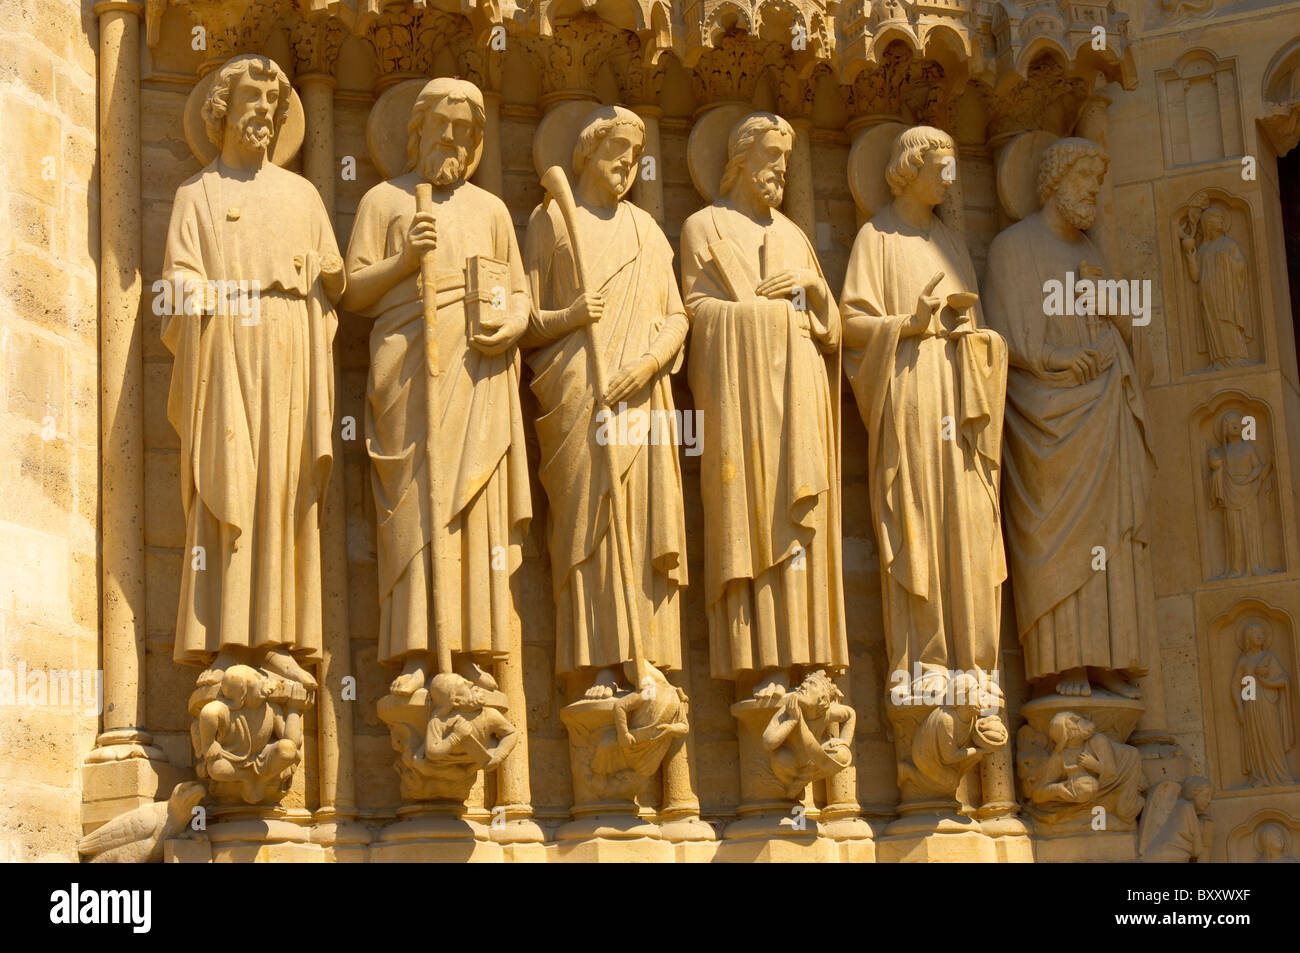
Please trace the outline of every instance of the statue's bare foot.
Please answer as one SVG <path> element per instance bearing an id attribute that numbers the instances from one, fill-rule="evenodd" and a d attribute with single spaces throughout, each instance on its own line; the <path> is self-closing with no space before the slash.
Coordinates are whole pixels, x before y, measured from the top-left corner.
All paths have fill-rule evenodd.
<path id="1" fill-rule="evenodd" d="M 317 688 L 317 683 L 314 677 L 302 667 L 298 663 L 288 651 L 281 648 L 275 648 L 268 650 L 261 666 L 267 671 L 298 683 L 308 690 L 313 690 Z"/>
<path id="2" fill-rule="evenodd" d="M 1095 676 L 1095 680 L 1100 688 L 1124 698 L 1133 699 L 1141 699 L 1141 692 L 1134 684 L 1115 672 L 1111 671 L 1098 671 Z"/>
<path id="3" fill-rule="evenodd" d="M 753 691 L 753 697 L 762 700 L 779 699 L 786 694 L 788 687 L 785 683 L 785 673 L 779 672 L 770 675 L 760 681 Z"/>
<path id="4" fill-rule="evenodd" d="M 481 667 L 471 658 L 463 655 L 456 663 L 454 672 L 464 678 L 472 684 L 487 691 L 494 692 L 498 690 L 498 684 L 490 673 Z"/>
<path id="5" fill-rule="evenodd" d="M 427 678 L 425 666 L 422 660 L 413 660 L 408 662 L 401 675 L 394 679 L 389 688 L 390 693 L 396 695 L 411 695 L 425 687 Z"/>
<path id="6" fill-rule="evenodd" d="M 1063 674 L 1059 679 L 1056 686 L 1056 693 L 1063 696 L 1089 696 L 1091 692 L 1091 687 L 1084 669 L 1074 669 Z"/>
<path id="7" fill-rule="evenodd" d="M 588 688 L 584 694 L 585 699 L 593 700 L 610 698 L 614 695 L 616 688 L 616 678 L 613 669 L 602 669 L 597 675 L 593 684 Z"/>

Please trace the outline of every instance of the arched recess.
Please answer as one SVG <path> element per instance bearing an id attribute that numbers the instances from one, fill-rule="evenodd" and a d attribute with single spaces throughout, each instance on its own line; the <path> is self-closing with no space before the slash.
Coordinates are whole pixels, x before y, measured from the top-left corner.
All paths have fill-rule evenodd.
<path id="1" fill-rule="evenodd" d="M 1265 402 L 1234 388 L 1218 392 L 1193 412 L 1189 425 L 1192 456 L 1196 469 L 1195 494 L 1200 544 L 1202 578 L 1208 582 L 1222 582 L 1266 576 L 1284 571 L 1287 565 L 1279 488 L 1280 484 L 1273 413 Z M 1231 435 L 1230 420 L 1235 417 L 1242 427 L 1240 436 Z"/>
<path id="2" fill-rule="evenodd" d="M 1270 749 L 1270 759 L 1293 780 L 1300 776 L 1300 746 L 1294 742 L 1299 712 L 1295 680 L 1297 671 L 1294 621 L 1286 611 L 1255 597 L 1246 597 L 1212 620 L 1209 627 L 1208 653 L 1203 653 L 1202 664 L 1208 670 L 1206 712 L 1213 742 L 1213 779 L 1218 790 L 1242 795 L 1274 790 L 1295 790 L 1296 782 L 1285 783 L 1286 778 L 1251 778 L 1250 771 L 1258 768 L 1261 748 Z M 1284 673 L 1289 681 L 1287 691 L 1269 691 L 1263 684 L 1266 674 Z M 1264 635 L 1262 651 L 1247 643 L 1250 631 Z"/>

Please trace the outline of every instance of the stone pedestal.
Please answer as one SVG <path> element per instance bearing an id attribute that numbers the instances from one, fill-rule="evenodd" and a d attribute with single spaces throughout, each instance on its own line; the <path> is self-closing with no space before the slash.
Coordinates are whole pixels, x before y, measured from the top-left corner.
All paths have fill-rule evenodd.
<path id="1" fill-rule="evenodd" d="M 463 802 L 445 801 L 402 806 L 398 811 L 398 821 L 386 827 L 369 849 L 369 858 L 372 862 L 391 863 L 461 863 L 472 862 L 501 863 L 505 859 L 502 846 L 492 841 L 487 826 L 461 816 L 464 809 Z"/>
<path id="2" fill-rule="evenodd" d="M 676 851 L 659 825 L 643 817 L 638 799 L 657 772 L 673 741 L 685 734 L 685 721 L 674 706 L 660 718 L 653 715 L 656 696 L 624 691 L 604 699 L 581 699 L 565 707 L 560 713 L 569 735 L 570 762 L 574 791 L 573 820 L 557 831 L 557 859 L 565 861 L 671 861 Z M 675 838 L 682 840 L 708 840 L 712 829 L 684 817 L 670 821 Z M 627 723 L 629 732 L 640 738 L 632 743 L 620 737 L 614 718 L 618 711 L 635 714 Z M 676 690 L 665 681 L 654 690 L 675 693 L 664 701 L 677 699 Z"/>
<path id="3" fill-rule="evenodd" d="M 787 796 L 786 789 L 773 772 L 770 753 L 763 744 L 763 734 L 773 715 L 783 704 L 782 697 L 745 699 L 730 706 L 737 720 L 740 762 L 741 802 L 737 809 L 738 818 L 726 827 L 715 858 L 720 862 L 836 862 L 839 849 L 834 842 L 822 836 L 818 822 L 808 811 L 804 801 Z"/>
<path id="4" fill-rule="evenodd" d="M 205 840 L 210 846 L 210 860 L 214 863 L 288 862 L 326 862 L 326 848 L 311 842 L 310 816 L 304 811 L 287 811 L 282 809 L 253 806 L 213 809 Z M 186 856 L 196 859 L 201 855 L 201 848 L 186 846 Z"/>
<path id="5" fill-rule="evenodd" d="M 366 862 L 368 858 L 368 847 L 372 838 L 369 829 L 359 823 L 351 813 L 343 813 L 331 808 L 323 808 L 315 813 L 311 833 L 311 841 L 324 849 L 328 862 Z"/>
<path id="6" fill-rule="evenodd" d="M 110 820 L 136 808 L 166 798 L 176 784 L 183 780 L 188 773 L 171 765 L 146 733 L 129 730 L 105 733 L 82 767 L 82 805 L 81 816 L 83 833 L 88 833 Z M 130 734 L 130 743 L 104 743 L 105 736 Z"/>
<path id="7" fill-rule="evenodd" d="M 1047 695 L 1025 703 L 1020 710 L 1027 722 L 1019 729 L 1016 748 L 1017 768 L 1026 814 L 1034 823 L 1037 858 L 1064 853 L 1063 860 L 1116 859 L 1108 856 L 1075 856 L 1092 844 L 1105 853 L 1114 853 L 1113 842 L 1097 835 L 1126 834 L 1131 841 L 1143 800 L 1140 793 L 1146 784 L 1139 750 L 1127 744 L 1145 709 L 1143 702 L 1096 691 L 1088 696 Z M 1090 767 L 1084 760 L 1107 762 L 1102 768 Z M 1067 840 L 1050 848 L 1046 843 L 1059 837 Z M 1087 738 L 1070 735 L 1081 728 Z"/>

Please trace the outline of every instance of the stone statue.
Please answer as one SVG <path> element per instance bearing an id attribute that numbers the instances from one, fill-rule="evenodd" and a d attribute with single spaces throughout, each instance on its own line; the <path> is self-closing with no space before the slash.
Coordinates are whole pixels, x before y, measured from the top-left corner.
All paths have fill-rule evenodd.
<path id="1" fill-rule="evenodd" d="M 670 684 L 661 672 L 651 666 L 644 687 L 638 690 L 624 690 L 607 699 L 588 699 L 566 709 L 562 716 L 570 735 L 570 745 L 579 755 L 571 760 L 575 776 L 575 794 L 579 789 L 597 798 L 633 800 L 659 768 L 673 741 L 685 737 L 688 731 L 688 701 L 684 691 Z"/>
<path id="2" fill-rule="evenodd" d="M 1271 572 L 1265 553 L 1263 532 L 1259 511 L 1259 500 L 1272 474 L 1272 463 L 1263 459 L 1254 440 L 1243 439 L 1243 416 L 1240 411 L 1230 410 L 1220 417 L 1215 431 L 1220 445 L 1209 450 L 1210 484 L 1210 507 L 1223 510 L 1225 555 L 1225 577 L 1237 577 Z"/>
<path id="3" fill-rule="evenodd" d="M 1256 863 L 1298 863 L 1290 851 L 1290 834 L 1284 826 L 1277 822 L 1269 822 L 1260 826 L 1256 833 L 1254 841 L 1258 855 Z"/>
<path id="4" fill-rule="evenodd" d="M 679 590 L 687 583 L 685 529 L 676 419 L 669 375 L 679 366 L 688 325 L 672 266 L 673 251 L 652 216 L 623 198 L 635 178 L 646 129 L 638 115 L 622 107 L 599 107 L 586 116 L 571 147 L 574 188 L 560 165 L 542 171 L 547 197 L 530 218 L 524 253 L 535 307 L 523 344 L 527 347 L 540 414 L 536 424 L 541 455 L 539 474 L 549 499 L 549 549 L 557 622 L 556 674 L 587 678 L 585 696 L 561 715 L 569 731 L 576 800 L 623 801 L 629 819 L 639 811 L 634 801 L 677 739 L 686 737 L 686 693 L 668 684 L 663 672 L 682 669 Z M 689 772 L 674 786 L 665 767 L 665 809 L 673 809 L 673 790 L 689 783 Z"/>
<path id="5" fill-rule="evenodd" d="M 1051 718 L 1046 736 L 1028 724 L 1022 725 L 1017 737 L 1016 752 L 1018 772 L 1029 814 L 1042 826 L 1088 827 L 1092 819 L 1092 808 L 1099 806 L 1129 829 L 1143 807 L 1141 758 L 1136 748 L 1117 742 L 1099 730 L 1091 720 L 1074 712 L 1060 711 Z M 1117 829 L 1112 821 L 1107 829 Z"/>
<path id="6" fill-rule="evenodd" d="M 166 800 L 145 804 L 116 817 L 81 838 L 76 849 L 92 863 L 158 863 L 164 859 L 165 842 L 182 834 L 194 819 L 194 810 L 207 794 L 203 784 L 191 781 L 177 784 Z"/>
<path id="7" fill-rule="evenodd" d="M 428 82 L 416 99 L 407 128 L 407 172 L 369 190 L 359 205 L 347 257 L 349 287 L 343 306 L 373 321 L 365 430 L 378 523 L 379 661 L 404 667 L 390 688 L 402 716 L 425 708 L 414 696 L 432 690 L 430 676 L 454 672 L 488 693 L 498 689 L 490 666 L 511 655 L 511 576 L 522 560 L 521 545 L 531 511 L 519 391 L 520 357 L 515 344 L 526 328 L 530 308 L 526 276 L 509 213 L 501 200 L 468 181 L 482 151 L 485 112 L 481 91 L 466 81 L 444 78 Z"/>
<path id="8" fill-rule="evenodd" d="M 687 583 L 685 529 L 676 425 L 669 373 L 678 365 L 688 326 L 673 271 L 671 247 L 651 215 L 622 198 L 634 179 L 644 138 L 642 119 L 623 107 L 600 107 L 585 121 L 573 152 L 576 215 L 588 286 L 579 285 L 573 244 L 557 201 L 542 204 L 531 215 L 524 250 L 535 307 L 525 340 L 540 412 L 536 425 L 541 454 L 538 471 L 550 504 L 548 534 L 557 622 L 557 674 L 584 672 L 594 675 L 588 698 L 611 697 L 619 683 L 620 670 L 633 660 L 625 600 L 625 575 L 631 577 L 644 660 L 663 671 L 681 669 L 679 589 Z M 623 496 L 632 566 L 622 566 L 609 497 L 614 486 Z M 605 395 L 596 393 L 592 361 L 599 361 L 607 382 Z"/>
<path id="9" fill-rule="evenodd" d="M 1290 690 L 1290 678 L 1276 655 L 1267 649 L 1268 629 L 1261 620 L 1249 617 L 1240 630 L 1239 638 L 1242 653 L 1236 662 L 1231 683 L 1234 706 L 1241 733 L 1242 768 L 1251 786 L 1288 785 L 1295 783 L 1287 763 L 1288 753 L 1294 746 L 1293 702 Z"/>
<path id="10" fill-rule="evenodd" d="M 807 236 L 779 210 L 794 132 L 782 118 L 756 112 L 736 124 L 727 143 L 728 158 L 717 201 L 686 219 L 681 234 L 683 293 L 692 328 L 688 375 L 696 405 L 701 408 L 701 490 L 704 506 L 706 612 L 710 634 L 712 676 L 741 683 L 741 695 L 776 699 L 789 688 L 794 669 L 844 670 L 848 663 L 842 585 L 837 425 L 838 400 L 822 354 L 837 354 L 840 336 L 839 313 Z"/>
<path id="11" fill-rule="evenodd" d="M 1006 345 L 996 333 L 983 328 L 974 269 L 963 239 L 933 214 L 952 181 L 944 174 L 956 157 L 948 134 L 927 126 L 903 131 L 895 141 L 886 176 L 895 199 L 862 227 L 852 249 L 841 300 L 844 318 L 845 366 L 868 434 L 871 502 L 880 556 L 886 636 L 891 673 L 906 672 L 909 681 L 924 680 L 928 673 L 992 672 L 998 664 L 1001 583 L 1007 577 L 997 497 L 1007 368 Z"/>
<path id="12" fill-rule="evenodd" d="M 1212 824 L 1208 814 L 1213 792 L 1212 785 L 1206 777 L 1189 776 L 1181 784 L 1171 780 L 1161 782 L 1150 793 L 1142 812 L 1138 838 L 1139 860 L 1148 863 L 1173 863 L 1208 862 L 1213 839 Z"/>
<path id="13" fill-rule="evenodd" d="M 850 765 L 856 716 L 852 708 L 842 703 L 843 695 L 824 671 L 818 670 L 807 675 L 796 689 L 784 695 L 763 731 L 762 744 L 770 752 L 772 772 L 787 798 L 799 799 L 810 782 L 831 776 Z"/>
<path id="14" fill-rule="evenodd" d="M 215 669 L 205 672 L 189 701 L 189 712 L 196 718 L 191 726 L 196 775 L 206 781 L 214 798 L 237 798 L 249 804 L 258 804 L 269 796 L 286 793 L 295 767 L 303 759 L 303 712 L 312 698 L 300 683 L 235 663 L 223 671 Z"/>
<path id="15" fill-rule="evenodd" d="M 1248 262 L 1240 245 L 1227 234 L 1230 222 L 1229 210 L 1217 205 L 1209 205 L 1200 214 L 1201 245 L 1196 244 L 1196 226 L 1189 216 L 1180 230 L 1180 241 L 1190 279 L 1196 286 L 1201 324 L 1197 332 L 1198 349 L 1208 353 L 1212 370 L 1250 364 L 1246 341 L 1251 337 L 1247 313 L 1249 298 L 1246 289 Z"/>
<path id="16" fill-rule="evenodd" d="M 380 714 L 392 727 L 393 749 L 398 752 L 397 768 L 402 784 L 403 797 L 408 800 L 464 800 L 481 770 L 489 771 L 497 768 L 518 742 L 518 730 L 503 713 L 508 705 L 504 693 L 484 688 L 455 673 L 438 673 L 429 680 L 428 688 L 417 690 L 407 705 L 403 696 L 391 695 L 380 701 Z"/>
<path id="17" fill-rule="evenodd" d="M 1085 232 L 1095 220 L 1097 195 L 1108 164 L 1106 151 L 1091 141 L 1067 137 L 1045 150 L 1037 180 L 1043 208 L 1002 232 L 990 246 L 984 297 L 988 322 L 1006 338 L 1009 354 L 1003 465 L 1005 532 L 1026 674 L 1037 690 L 1072 696 L 1090 695 L 1093 685 L 1127 699 L 1140 696 L 1134 680 L 1146 673 L 1141 644 L 1144 632 L 1154 631 L 1154 601 L 1148 550 L 1150 524 L 1147 503 L 1154 465 L 1140 384 L 1129 349 L 1131 322 L 1129 316 L 1080 314 L 1072 306 L 1050 316 L 1045 301 L 1050 281 L 1068 287 L 1080 276 L 1095 282 L 1109 273 L 1101 251 Z"/>
<path id="18" fill-rule="evenodd" d="M 220 150 L 216 159 L 177 190 L 168 233 L 163 278 L 183 293 L 163 320 L 163 340 L 175 356 L 167 414 L 181 438 L 181 484 L 187 537 L 173 654 L 178 662 L 215 666 L 205 683 L 220 682 L 232 665 L 252 666 L 301 686 L 302 703 L 310 705 L 317 682 L 302 666 L 320 660 L 322 628 L 320 510 L 332 462 L 334 305 L 344 290 L 345 277 L 330 221 L 317 191 L 304 179 L 269 162 L 268 150 L 289 109 L 291 90 L 285 74 L 267 57 L 245 54 L 220 67 L 202 110 L 208 136 Z"/>
<path id="19" fill-rule="evenodd" d="M 1004 747 L 1008 740 L 1008 733 L 997 713 L 1002 701 L 1000 697 L 991 696 L 974 675 L 962 671 L 954 678 L 953 704 L 926 706 L 920 723 L 910 735 L 906 758 L 900 761 L 898 782 L 905 800 L 924 797 L 954 799 L 962 778 L 988 753 Z"/>

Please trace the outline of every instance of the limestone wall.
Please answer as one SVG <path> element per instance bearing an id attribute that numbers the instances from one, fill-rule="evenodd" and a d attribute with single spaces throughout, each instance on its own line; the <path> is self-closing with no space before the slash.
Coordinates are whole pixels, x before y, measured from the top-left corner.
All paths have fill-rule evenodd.
<path id="1" fill-rule="evenodd" d="M 1156 310 L 1137 347 L 1159 467 L 1150 528 L 1159 616 L 1160 709 L 1152 744 L 1182 747 L 1187 772 L 1208 775 L 1214 784 L 1215 859 L 1253 860 L 1254 831 L 1269 819 L 1290 825 L 1299 844 L 1300 786 L 1251 786 L 1243 774 L 1231 693 L 1239 627 L 1249 615 L 1269 620 L 1273 648 L 1293 676 L 1300 675 L 1300 390 L 1285 258 L 1282 178 L 1278 142 L 1263 130 L 1271 88 L 1286 79 L 1300 31 L 1300 7 L 1252 0 L 1232 5 L 1117 3 L 1129 16 L 1125 82 L 1097 83 L 1109 99 L 1110 182 L 1108 243 L 1127 277 L 1152 280 Z M 11 451 L 0 458 L 0 676 L 55 669 L 96 672 L 100 663 L 100 380 L 95 15 L 76 0 L 7 0 L 0 22 L 0 437 Z M 141 472 L 143 598 L 127 607 L 143 643 L 141 726 L 182 773 L 192 762 L 186 701 L 197 673 L 171 661 L 184 540 L 179 483 L 179 440 L 165 414 L 172 358 L 160 341 L 160 317 L 144 307 L 137 324 L 142 390 Z M 388 823 L 401 802 L 390 737 L 375 708 L 393 673 L 376 662 L 378 619 L 373 508 L 363 434 L 369 327 L 344 314 L 338 341 L 337 418 L 357 422 L 341 463 L 346 591 L 351 657 L 338 662 L 359 684 L 351 709 L 356 807 L 361 822 Z M 0 857 L 72 859 L 83 823 L 81 768 L 101 722 L 84 707 L 32 699 L 21 681 L 13 706 L 0 701 Z M 859 800 L 867 818 L 887 819 L 899 795 L 881 695 L 886 678 L 878 564 L 867 496 L 865 432 L 850 393 L 843 388 L 843 528 Z M 161 3 L 140 59 L 141 279 L 146 293 L 161 271 L 165 233 L 176 187 L 200 168 L 181 131 L 185 100 L 212 52 L 193 48 L 191 18 Z M 534 518 L 516 583 L 523 647 L 532 806 L 548 834 L 566 819 L 573 799 L 566 732 L 558 714 L 574 690 L 554 675 L 554 611 L 545 543 L 547 500 L 533 485 Z M 944 124 L 959 140 L 962 211 L 973 258 L 982 266 L 990 240 L 1011 221 L 999 204 L 995 179 L 998 151 L 1014 131 L 1036 127 L 1067 135 L 1075 124 L 1052 111 L 1056 101 L 1079 105 L 1072 78 L 1040 78 L 1012 93 L 975 82 L 941 115 L 906 118 Z M 1248 295 L 1254 322 L 1247 366 L 1210 369 L 1196 330 L 1196 293 L 1180 251 L 1180 217 L 1213 203 L 1228 209 L 1230 232 L 1249 259 Z M 463 66 L 451 58 L 394 68 L 360 35 L 335 36 L 323 66 L 333 80 L 333 212 L 340 246 L 346 246 L 360 197 L 381 178 L 368 153 L 365 124 L 386 75 L 451 75 Z M 1254 415 L 1277 476 L 1265 507 L 1264 572 L 1233 576 L 1225 564 L 1222 519 L 1206 495 L 1206 466 L 1221 415 L 1233 409 Z M 832 289 L 838 292 L 859 218 L 845 175 L 854 122 L 869 110 L 825 69 L 808 81 L 816 245 Z M 682 604 L 696 776 L 704 819 L 731 821 L 740 796 L 731 686 L 710 678 L 702 587 L 690 587 Z M 521 236 L 541 194 L 530 150 L 549 85 L 535 47 L 519 42 L 502 57 L 499 74 L 501 191 Z M 704 204 L 687 173 L 686 141 L 700 108 L 720 93 L 669 54 L 659 103 L 665 232 L 676 248 L 682 220 Z M 301 34 L 275 25 L 252 41 L 236 27 L 225 40 L 272 55 L 296 81 L 312 67 Z M 317 724 L 310 721 L 304 764 L 283 807 L 304 816 L 322 804 Z M 684 457 L 688 558 L 694 580 L 704 577 L 698 458 Z M 1009 708 L 1014 712 L 1025 694 L 1009 584 L 1002 629 Z M 598 64 L 585 91 L 593 100 L 616 101 L 621 90 Z M 1016 123 L 1015 96 L 1037 102 L 1032 120 Z M 674 383 L 678 407 L 695 406 L 682 373 Z M 780 110 L 784 104 L 759 90 L 755 104 Z M 538 411 L 525 382 L 524 413 L 530 421 Z M 1291 771 L 1300 778 L 1300 749 L 1291 749 Z"/>
<path id="2" fill-rule="evenodd" d="M 73 703 L 70 686 L 61 701 L 47 674 L 55 669 L 92 679 L 99 668 L 98 537 L 99 434 L 97 285 L 98 215 L 95 21 L 89 4 L 75 0 L 9 0 L 0 15 L 0 313 L 0 441 L 7 450 L 0 459 L 0 752 L 0 858 L 75 860 L 75 842 L 81 831 L 81 766 L 94 741 L 98 722 L 94 697 Z"/>

